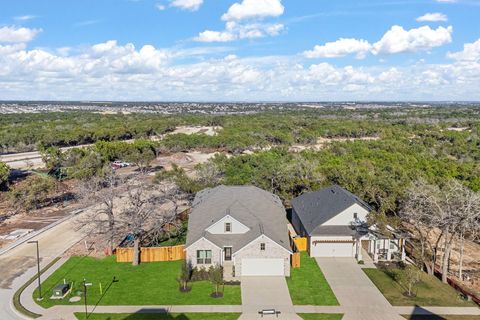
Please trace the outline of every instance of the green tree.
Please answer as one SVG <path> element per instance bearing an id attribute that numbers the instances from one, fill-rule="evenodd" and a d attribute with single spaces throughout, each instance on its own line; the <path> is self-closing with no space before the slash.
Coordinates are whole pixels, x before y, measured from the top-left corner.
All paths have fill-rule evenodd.
<path id="1" fill-rule="evenodd" d="M 192 274 L 192 268 L 190 264 L 186 259 L 182 264 L 178 280 L 181 286 L 181 290 L 185 293 L 188 289 L 188 282 L 190 282 Z"/>
<path id="2" fill-rule="evenodd" d="M 8 197 L 12 206 L 17 210 L 23 210 L 28 211 L 42 207 L 54 194 L 58 186 L 56 180 L 50 177 L 35 175 L 30 175 L 23 181 L 15 185 L 8 193 Z"/>
<path id="3" fill-rule="evenodd" d="M 9 166 L 2 162 L 0 162 L 0 190 L 5 190 L 7 187 L 10 174 L 10 170 Z"/>
<path id="4" fill-rule="evenodd" d="M 209 270 L 209 277 L 210 281 L 215 287 L 215 291 L 214 296 L 216 297 L 220 297 L 221 295 L 219 291 L 219 287 L 224 284 L 223 273 L 223 268 L 218 265 L 214 265 L 216 266 L 211 266 Z"/>

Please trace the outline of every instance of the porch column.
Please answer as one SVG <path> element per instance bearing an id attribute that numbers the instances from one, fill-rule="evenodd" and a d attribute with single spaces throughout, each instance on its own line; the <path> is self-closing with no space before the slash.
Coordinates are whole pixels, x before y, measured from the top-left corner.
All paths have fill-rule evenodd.
<path id="1" fill-rule="evenodd" d="M 377 244 L 377 240 L 375 240 L 377 239 L 373 240 L 374 249 L 373 250 L 374 255 L 373 258 L 375 263 L 379 262 L 378 261 L 378 253 Z"/>
<path id="2" fill-rule="evenodd" d="M 391 241 L 392 240 L 388 239 L 387 246 L 387 255 L 386 260 L 389 261 L 391 260 L 391 251 L 390 247 Z"/>
<path id="3" fill-rule="evenodd" d="M 362 251 L 361 240 L 357 239 L 357 244 L 356 242 L 357 248 L 357 261 L 363 260 Z"/>
<path id="4" fill-rule="evenodd" d="M 400 241 L 401 241 L 401 261 L 403 261 L 404 262 L 406 258 L 405 245 L 405 239 L 402 238 Z"/>

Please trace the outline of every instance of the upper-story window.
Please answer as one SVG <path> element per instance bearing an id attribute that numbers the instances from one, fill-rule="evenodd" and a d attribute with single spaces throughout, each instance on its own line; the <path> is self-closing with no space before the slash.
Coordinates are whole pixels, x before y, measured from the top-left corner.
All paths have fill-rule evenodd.
<path id="1" fill-rule="evenodd" d="M 265 243 L 260 243 L 260 249 L 261 251 L 265 251 Z"/>
<path id="2" fill-rule="evenodd" d="M 356 211 L 353 215 L 353 217 L 355 220 L 358 219 L 358 214 Z"/>
<path id="3" fill-rule="evenodd" d="M 225 225 L 225 232 L 232 232 L 232 224 L 230 222 L 226 222 Z"/>

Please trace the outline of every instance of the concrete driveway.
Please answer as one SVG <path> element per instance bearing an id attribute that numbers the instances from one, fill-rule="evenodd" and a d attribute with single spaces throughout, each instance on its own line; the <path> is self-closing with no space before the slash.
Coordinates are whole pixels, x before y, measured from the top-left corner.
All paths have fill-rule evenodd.
<path id="1" fill-rule="evenodd" d="M 300 319 L 295 313 L 286 282 L 285 277 L 274 276 L 270 277 L 263 277 L 242 277 L 241 282 L 242 310 L 243 312 L 239 320 L 260 319 L 269 319 L 267 318 L 277 319 L 274 315 L 267 315 L 262 318 L 257 312 L 263 309 L 274 309 L 280 311 L 281 313 L 278 317 L 278 319 L 287 319 L 291 320 Z"/>
<path id="2" fill-rule="evenodd" d="M 352 258 L 315 258 L 332 289 L 345 313 L 343 320 L 404 320 L 404 318 L 398 315 L 394 309 L 361 269 L 357 262 Z"/>

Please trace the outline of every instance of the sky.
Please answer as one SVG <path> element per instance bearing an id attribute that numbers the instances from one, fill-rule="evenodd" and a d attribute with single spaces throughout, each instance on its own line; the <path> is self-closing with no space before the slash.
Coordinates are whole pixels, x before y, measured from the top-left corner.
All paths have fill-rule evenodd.
<path id="1" fill-rule="evenodd" d="M 0 0 L 0 100 L 82 100 L 149 101 L 426 101 L 480 101 L 480 0 L 167 0 Z"/>

